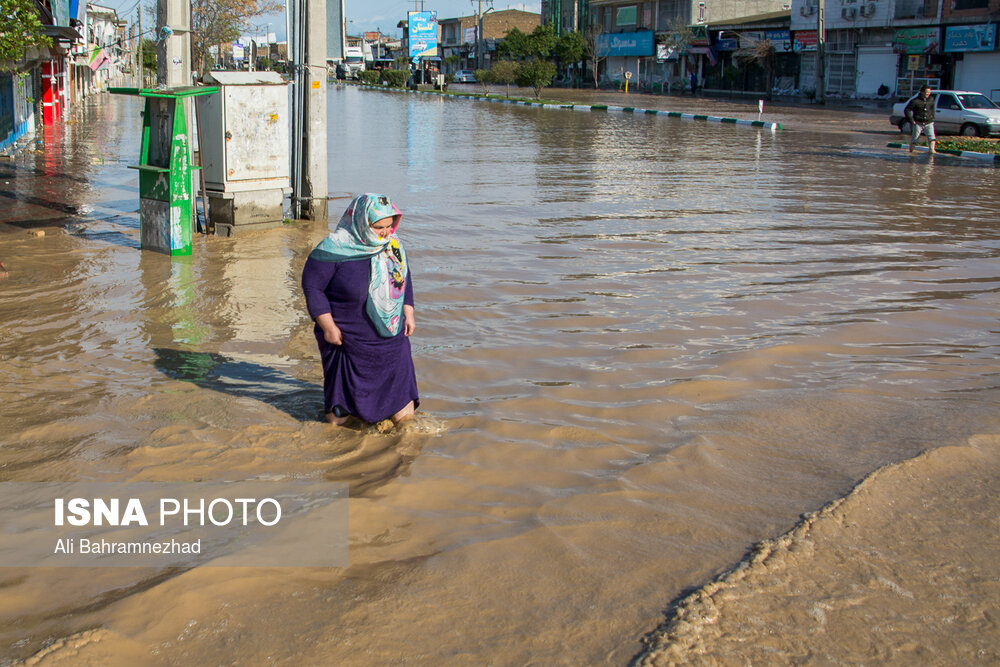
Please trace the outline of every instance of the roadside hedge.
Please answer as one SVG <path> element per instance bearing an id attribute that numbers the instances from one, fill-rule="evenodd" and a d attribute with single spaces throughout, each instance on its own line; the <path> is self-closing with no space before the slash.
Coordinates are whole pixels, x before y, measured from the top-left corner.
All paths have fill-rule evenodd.
<path id="1" fill-rule="evenodd" d="M 1000 154 L 1000 139 L 981 138 L 969 137 L 953 137 L 943 138 L 939 134 L 937 144 L 938 149 L 946 149 L 962 151 L 967 151 L 990 154 Z"/>
<path id="2" fill-rule="evenodd" d="M 390 69 L 382 71 L 382 79 L 389 87 L 404 87 L 409 79 L 410 75 L 408 71 Z"/>

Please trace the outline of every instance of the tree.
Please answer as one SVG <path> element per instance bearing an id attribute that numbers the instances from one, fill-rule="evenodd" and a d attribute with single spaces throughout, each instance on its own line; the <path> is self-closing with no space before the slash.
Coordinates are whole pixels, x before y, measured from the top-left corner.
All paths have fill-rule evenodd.
<path id="1" fill-rule="evenodd" d="M 516 65 L 513 61 L 507 60 L 501 60 L 496 62 L 490 70 L 493 83 L 501 85 L 506 85 L 507 90 L 506 97 L 510 98 L 510 84 L 516 80 Z"/>
<path id="2" fill-rule="evenodd" d="M 156 44 L 153 40 L 142 38 L 142 66 L 144 70 L 156 72 L 158 67 L 158 62 L 156 50 Z"/>
<path id="3" fill-rule="evenodd" d="M 44 47 L 51 46 L 51 40 L 42 33 L 43 29 L 34 0 L 0 0 L 0 16 L 3 16 L 3 24 L 0 30 L 0 71 L 13 71 L 17 63 L 23 59 L 28 49 L 32 47 Z"/>
<path id="4" fill-rule="evenodd" d="M 556 43 L 554 51 L 561 64 L 575 69 L 583 57 L 586 49 L 586 42 L 582 33 L 578 31 L 571 31 L 559 37 Z"/>
<path id="5" fill-rule="evenodd" d="M 607 40 L 602 39 L 603 31 L 600 26 L 595 24 L 589 27 L 587 31 L 584 35 L 585 47 L 584 54 L 585 58 L 591 65 L 595 89 L 599 88 L 598 73 L 600 63 L 606 59 L 608 54 Z"/>
<path id="6" fill-rule="evenodd" d="M 558 40 L 553 28 L 549 25 L 538 25 L 531 34 L 525 33 L 517 28 L 513 28 L 506 33 L 503 39 L 497 46 L 498 56 L 504 59 L 511 59 L 519 61 L 531 58 L 548 59 L 551 55 Z"/>
<path id="7" fill-rule="evenodd" d="M 548 59 L 554 52 L 558 39 L 553 27 L 547 24 L 537 26 L 530 36 L 528 41 L 529 47 L 528 57 L 536 57 L 542 59 Z"/>
<path id="8" fill-rule="evenodd" d="M 505 59 L 520 60 L 527 57 L 529 48 L 528 42 L 529 38 L 528 34 L 515 27 L 508 31 L 497 45 L 496 49 L 499 57 Z"/>
<path id="9" fill-rule="evenodd" d="M 663 42 L 669 49 L 674 51 L 679 55 L 685 53 L 693 40 L 695 36 L 693 31 L 689 25 L 684 21 L 678 18 L 674 18 L 669 22 L 668 29 Z"/>
<path id="10" fill-rule="evenodd" d="M 489 84 L 492 83 L 492 76 L 490 70 L 476 69 L 473 73 L 476 82 L 480 84 L 483 90 L 484 95 L 489 96 Z"/>
<path id="11" fill-rule="evenodd" d="M 556 72 L 555 66 L 549 61 L 538 58 L 534 58 L 516 67 L 516 81 L 519 86 L 530 87 L 534 89 L 536 99 L 540 98 L 542 88 L 550 85 L 555 76 Z"/>
<path id="12" fill-rule="evenodd" d="M 765 71 L 766 79 L 766 99 L 772 100 L 773 77 L 775 58 L 775 48 L 769 39 L 755 40 L 752 46 L 737 50 L 734 54 L 734 58 L 742 64 L 752 64 L 760 66 Z"/>
<path id="13" fill-rule="evenodd" d="M 230 43 L 251 28 L 250 21 L 255 18 L 264 14 L 277 12 L 283 10 L 283 5 L 276 0 L 192 0 L 192 48 L 198 72 L 205 73 L 209 58 L 209 50 L 211 46 Z"/>

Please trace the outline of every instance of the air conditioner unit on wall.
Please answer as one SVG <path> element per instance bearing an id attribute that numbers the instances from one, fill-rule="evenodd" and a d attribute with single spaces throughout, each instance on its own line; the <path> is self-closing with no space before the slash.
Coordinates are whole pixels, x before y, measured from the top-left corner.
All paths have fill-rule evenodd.
<path id="1" fill-rule="evenodd" d="M 853 7 L 846 7 L 842 9 L 842 18 L 848 20 L 854 20 L 857 16 L 857 8 Z"/>
<path id="2" fill-rule="evenodd" d="M 870 3 L 864 4 L 860 7 L 860 12 L 861 16 L 866 17 L 873 17 L 877 10 L 877 5 L 874 3 Z"/>

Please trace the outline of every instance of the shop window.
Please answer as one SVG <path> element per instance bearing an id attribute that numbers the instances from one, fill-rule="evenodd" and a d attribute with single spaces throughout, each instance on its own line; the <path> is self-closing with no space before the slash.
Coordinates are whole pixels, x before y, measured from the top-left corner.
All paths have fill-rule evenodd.
<path id="1" fill-rule="evenodd" d="M 616 12 L 616 17 L 615 21 L 616 27 L 634 27 L 637 22 L 637 7 L 634 5 L 615 8 Z"/>

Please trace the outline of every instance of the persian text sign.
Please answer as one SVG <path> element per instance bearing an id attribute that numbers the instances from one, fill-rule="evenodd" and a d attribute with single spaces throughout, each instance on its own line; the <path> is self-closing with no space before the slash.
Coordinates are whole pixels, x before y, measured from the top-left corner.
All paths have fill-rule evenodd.
<path id="1" fill-rule="evenodd" d="M 437 42 L 437 25 L 436 12 L 430 11 L 422 12 L 408 12 L 408 21 L 409 57 L 432 56 L 438 55 Z"/>
<path id="2" fill-rule="evenodd" d="M 996 24 L 981 24 L 980 25 L 950 26 L 946 28 L 944 47 L 944 52 L 958 52 L 993 51 L 996 43 Z"/>
<path id="3" fill-rule="evenodd" d="M 340 567 L 348 565 L 347 485 L 324 482 L 271 482 L 249 481 L 206 483 L 42 483 L 12 482 L 0 483 L 0 567 L 182 567 L 205 566 L 266 567 Z"/>
<path id="4" fill-rule="evenodd" d="M 818 32 L 815 30 L 809 30 L 805 31 L 796 31 L 794 34 L 793 48 L 795 52 L 812 51 L 816 51 L 818 47 Z"/>
<path id="5" fill-rule="evenodd" d="M 922 53 L 937 53 L 940 39 L 940 30 L 936 27 L 922 28 L 898 29 L 895 34 L 893 43 L 897 50 L 907 54 Z"/>
<path id="6" fill-rule="evenodd" d="M 790 31 L 786 30 L 769 30 L 764 33 L 765 39 L 769 40 L 774 48 L 775 52 L 791 52 L 793 48 Z"/>
<path id="7" fill-rule="evenodd" d="M 616 33 L 603 33 L 598 36 L 596 45 L 598 53 L 603 56 L 654 56 L 654 39 L 652 31 L 642 31 L 640 32 Z"/>

